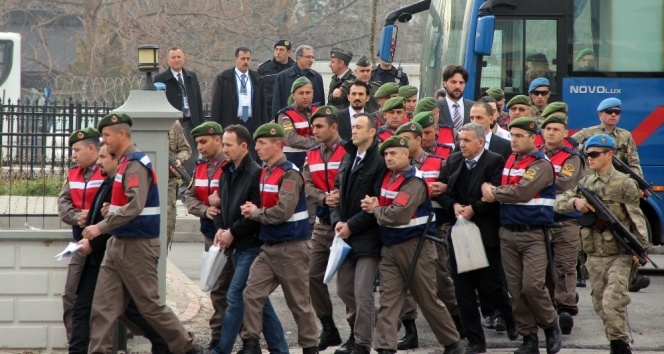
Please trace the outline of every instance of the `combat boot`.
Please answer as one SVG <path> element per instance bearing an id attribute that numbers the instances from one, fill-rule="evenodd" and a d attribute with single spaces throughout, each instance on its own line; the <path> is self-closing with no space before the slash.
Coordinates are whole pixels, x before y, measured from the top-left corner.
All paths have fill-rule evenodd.
<path id="1" fill-rule="evenodd" d="M 637 292 L 641 290 L 642 289 L 647 288 L 650 284 L 650 279 L 648 276 L 642 275 L 637 274 L 632 280 L 628 288 L 629 292 Z"/>
<path id="2" fill-rule="evenodd" d="M 445 345 L 444 353 L 442 354 L 464 354 L 465 350 L 462 344 L 461 345 L 461 341 L 458 341 L 454 343 L 446 346 Z"/>
<path id="3" fill-rule="evenodd" d="M 246 339 L 248 340 L 243 340 L 243 345 L 240 351 L 245 354 L 261 354 L 262 352 L 260 345 L 258 341 L 259 340 L 251 339 Z"/>
<path id="4" fill-rule="evenodd" d="M 419 345 L 419 343 L 416 324 L 415 325 L 415 320 L 403 320 L 403 324 L 405 329 L 405 335 L 398 341 L 397 345 L 397 349 L 400 350 L 416 349 Z"/>
<path id="5" fill-rule="evenodd" d="M 630 354 L 632 353 L 629 344 L 628 344 L 621 340 L 614 340 L 610 341 L 610 354 Z"/>
<path id="6" fill-rule="evenodd" d="M 319 338 L 318 349 L 321 351 L 326 349 L 327 347 L 340 345 L 342 342 L 340 335 L 337 329 L 333 320 L 332 316 L 325 316 L 320 319 L 323 328 Z"/>
<path id="7" fill-rule="evenodd" d="M 571 334 L 574 324 L 573 315 L 564 310 L 561 310 L 559 314 L 559 324 L 561 331 L 563 335 L 567 335 Z"/>
<path id="8" fill-rule="evenodd" d="M 352 351 L 355 345 L 354 335 L 353 330 L 353 326 L 352 328 L 351 326 L 349 339 L 338 349 L 333 353 L 336 354 L 350 354 Z"/>
<path id="9" fill-rule="evenodd" d="M 560 351 L 562 347 L 561 332 L 560 327 L 557 320 L 556 322 L 555 320 L 554 325 L 544 330 L 546 339 L 546 344 L 547 354 L 554 354 Z"/>
<path id="10" fill-rule="evenodd" d="M 302 351 L 303 354 L 318 354 L 319 352 L 319 350 L 317 346 L 312 346 L 314 347 L 303 348 Z"/>
<path id="11" fill-rule="evenodd" d="M 539 346 L 538 337 L 536 333 L 534 334 L 524 335 L 522 345 L 518 349 L 514 351 L 514 354 L 539 354 Z"/>

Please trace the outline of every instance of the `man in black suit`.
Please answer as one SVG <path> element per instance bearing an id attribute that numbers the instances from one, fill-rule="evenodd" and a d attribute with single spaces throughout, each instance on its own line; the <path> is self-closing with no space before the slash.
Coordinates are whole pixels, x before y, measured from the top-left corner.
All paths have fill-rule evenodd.
<path id="1" fill-rule="evenodd" d="M 252 135 L 259 126 L 268 122 L 269 115 L 267 114 L 266 101 L 264 95 L 264 86 L 263 77 L 255 71 L 249 69 L 251 62 L 251 49 L 244 47 L 237 47 L 235 51 L 235 67 L 218 74 L 213 84 L 211 110 L 211 120 L 221 124 L 222 128 L 235 124 L 243 125 Z M 249 148 L 251 156 L 257 160 L 253 139 Z"/>
<path id="2" fill-rule="evenodd" d="M 270 117 L 275 117 L 281 109 L 290 105 L 289 98 L 292 86 L 296 79 L 304 76 L 312 82 L 314 95 L 312 102 L 319 106 L 325 105 L 325 94 L 322 76 L 317 71 L 312 69 L 315 58 L 313 47 L 306 45 L 302 45 L 297 48 L 295 53 L 296 59 L 295 65 L 279 73 L 276 77 L 273 89 L 272 105 Z"/>
<path id="3" fill-rule="evenodd" d="M 467 70 L 462 66 L 458 65 L 449 65 L 444 69 L 443 76 L 443 85 L 447 94 L 445 98 L 437 102 L 441 112 L 439 124 L 443 125 L 445 124 L 454 126 L 457 131 L 465 124 L 470 123 L 470 108 L 474 102 L 463 98 L 463 94 L 469 74 Z"/>
<path id="4" fill-rule="evenodd" d="M 177 47 L 173 47 L 168 50 L 167 59 L 169 69 L 155 76 L 154 81 L 163 83 L 166 87 L 166 96 L 170 104 L 175 108 L 183 112 L 183 116 L 181 120 L 181 124 L 185 131 L 185 135 L 190 146 L 195 147 L 196 145 L 190 134 L 191 130 L 205 121 L 200 88 L 196 73 L 192 71 L 184 69 L 185 57 L 181 48 Z M 197 158 L 190 158 L 185 165 L 185 169 L 191 173 L 195 168 Z"/>
<path id="5" fill-rule="evenodd" d="M 476 123 L 483 127 L 485 135 L 484 138 L 484 149 L 491 151 L 500 155 L 506 160 L 512 152 L 510 141 L 500 137 L 492 133 L 491 126 L 495 119 L 493 109 L 487 102 L 475 102 L 470 109 L 470 116 L 471 122 Z M 460 143 L 456 143 L 454 151 L 456 152 L 460 151 Z"/>
<path id="6" fill-rule="evenodd" d="M 484 128 L 475 122 L 462 126 L 460 133 L 460 151 L 451 154 L 441 172 L 440 180 L 447 185 L 447 191 L 437 198 L 452 224 L 460 216 L 475 223 L 479 229 L 489 263 L 489 267 L 459 274 L 457 268 L 455 254 L 451 252 L 451 262 L 452 274 L 455 283 L 456 295 L 461 316 L 464 320 L 469 345 L 466 349 L 466 353 L 486 353 L 486 344 L 479 313 L 476 304 L 476 291 L 491 301 L 493 306 L 503 313 L 507 325 L 508 335 L 511 340 L 517 339 L 518 335 L 512 315 L 510 302 L 506 291 L 502 285 L 503 273 L 498 235 L 499 215 L 499 204 L 482 202 L 481 184 L 485 182 L 500 186 L 504 161 L 503 157 L 484 148 Z"/>
<path id="7" fill-rule="evenodd" d="M 345 141 L 351 141 L 352 126 L 356 117 L 365 112 L 365 107 L 370 98 L 370 89 L 369 84 L 359 80 L 355 80 L 348 88 L 348 101 L 351 103 L 349 107 L 338 112 L 338 116 L 339 136 Z"/>

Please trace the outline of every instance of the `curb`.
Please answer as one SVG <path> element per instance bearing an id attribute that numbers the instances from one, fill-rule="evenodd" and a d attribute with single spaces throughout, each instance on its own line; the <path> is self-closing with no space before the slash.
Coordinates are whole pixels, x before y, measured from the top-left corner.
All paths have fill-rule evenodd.
<path id="1" fill-rule="evenodd" d="M 187 305 L 184 311 L 178 315 L 178 318 L 183 324 L 190 321 L 197 316 L 201 308 L 200 297 L 205 295 L 198 287 L 198 285 L 193 283 L 182 271 L 169 260 L 167 261 L 167 273 L 166 275 L 167 279 L 178 285 L 182 289 L 183 289 L 187 297 Z"/>

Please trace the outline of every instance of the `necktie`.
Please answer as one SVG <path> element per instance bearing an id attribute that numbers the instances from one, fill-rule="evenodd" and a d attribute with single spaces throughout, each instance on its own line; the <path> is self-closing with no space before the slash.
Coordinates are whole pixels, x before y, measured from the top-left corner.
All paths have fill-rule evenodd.
<path id="1" fill-rule="evenodd" d="M 471 170 L 475 167 L 476 163 L 476 161 L 474 160 L 466 160 L 466 163 L 469 170 Z"/>
<path id="2" fill-rule="evenodd" d="M 356 157 L 352 170 L 355 170 L 361 161 L 363 159 L 359 156 L 356 156 Z"/>
<path id="3" fill-rule="evenodd" d="M 240 78 L 241 82 L 240 94 L 242 94 L 246 95 L 247 93 L 247 78 L 246 74 L 243 73 Z M 242 118 L 241 116 L 242 121 L 246 123 L 248 120 L 248 107 L 243 105 L 242 110 Z"/>
<path id="4" fill-rule="evenodd" d="M 453 120 L 454 126 L 457 131 L 461 131 L 460 130 L 463 124 L 460 113 L 459 109 L 459 105 L 458 103 L 454 103 L 453 105 L 454 109 Z"/>
<path id="5" fill-rule="evenodd" d="M 181 73 L 178 73 L 177 75 L 177 79 L 179 84 L 181 88 L 182 91 L 183 89 L 184 91 L 185 87 L 184 83 L 182 79 Z"/>
<path id="6" fill-rule="evenodd" d="M 359 113 L 355 113 L 354 115 L 353 113 L 353 118 L 357 118 L 359 115 Z"/>

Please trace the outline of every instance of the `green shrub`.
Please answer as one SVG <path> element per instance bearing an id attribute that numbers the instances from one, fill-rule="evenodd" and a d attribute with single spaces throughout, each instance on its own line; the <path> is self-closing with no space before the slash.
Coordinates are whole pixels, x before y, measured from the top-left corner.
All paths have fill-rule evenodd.
<path id="1" fill-rule="evenodd" d="M 0 195 L 29 196 L 41 196 L 54 197 L 58 196 L 66 180 L 56 176 L 51 176 L 47 177 L 33 179 L 11 178 L 10 179 L 4 178 L 0 179 Z"/>

